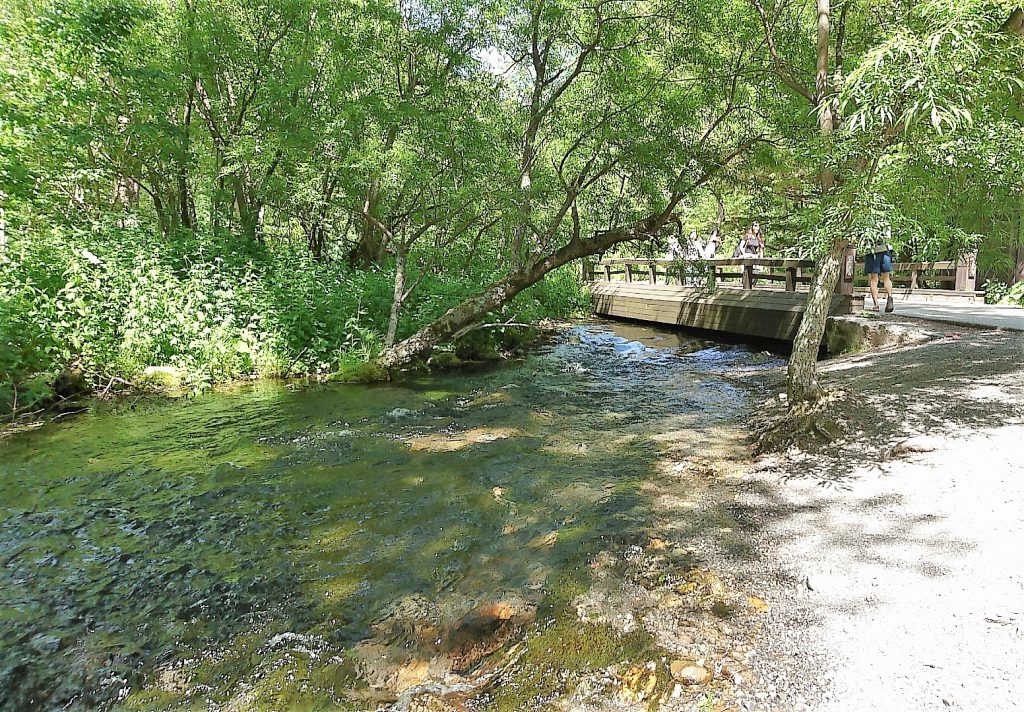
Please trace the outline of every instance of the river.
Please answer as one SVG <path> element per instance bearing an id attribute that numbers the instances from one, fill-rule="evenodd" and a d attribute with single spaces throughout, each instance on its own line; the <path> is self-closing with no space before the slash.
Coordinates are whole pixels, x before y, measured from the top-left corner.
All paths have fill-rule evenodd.
<path id="1" fill-rule="evenodd" d="M 433 374 L 376 386 L 319 386 L 265 383 L 180 401 L 157 398 L 93 403 L 90 412 L 0 440 L 0 707 L 165 709 L 169 707 L 366 708 L 392 700 L 400 686 L 451 670 L 467 669 L 537 621 L 552 617 L 585 579 L 592 553 L 639 537 L 650 511 L 638 484 L 648 477 L 657 446 L 649 438 L 669 422 L 699 428 L 734 419 L 752 397 L 731 373 L 777 365 L 779 360 L 755 349 L 625 324 L 578 325 L 522 360 L 475 372 Z M 432 662 L 383 670 L 373 662 L 397 651 Z"/>

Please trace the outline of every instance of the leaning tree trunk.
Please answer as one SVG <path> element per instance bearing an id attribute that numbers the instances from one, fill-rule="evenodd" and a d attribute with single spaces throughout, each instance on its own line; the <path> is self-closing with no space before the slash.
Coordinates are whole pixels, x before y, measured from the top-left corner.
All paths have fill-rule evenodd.
<path id="1" fill-rule="evenodd" d="M 835 240 L 830 249 L 819 261 L 817 270 L 809 292 L 807 304 L 797 333 L 788 367 L 788 396 L 790 405 L 818 400 L 822 393 L 817 377 L 816 360 L 825 331 L 832 300 L 842 269 L 846 243 L 841 240 Z"/>
<path id="2" fill-rule="evenodd" d="M 489 313 L 507 303 L 519 293 L 538 282 L 550 272 L 574 260 L 605 251 L 617 243 L 647 238 L 665 222 L 668 216 L 659 216 L 655 221 L 645 221 L 638 229 L 610 231 L 586 240 L 572 240 L 568 244 L 544 257 L 492 283 L 481 292 L 447 311 L 444 315 L 406 339 L 384 350 L 379 359 L 379 363 L 386 368 L 395 368 L 406 364 L 452 337 L 461 330 L 477 322 Z"/>

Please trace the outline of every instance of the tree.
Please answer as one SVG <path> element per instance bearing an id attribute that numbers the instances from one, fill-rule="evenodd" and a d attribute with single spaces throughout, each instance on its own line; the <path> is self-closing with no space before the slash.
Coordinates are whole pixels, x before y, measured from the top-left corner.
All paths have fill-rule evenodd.
<path id="1" fill-rule="evenodd" d="M 885 4 L 884 12 L 853 0 L 801 2 L 750 0 L 762 28 L 766 63 L 778 86 L 804 102 L 803 113 L 816 116 L 816 124 L 790 139 L 803 156 L 816 163 L 817 199 L 810 201 L 805 220 L 818 265 L 787 372 L 790 407 L 817 400 L 822 394 L 815 363 L 827 320 L 828 306 L 840 273 L 842 255 L 854 236 L 871 239 L 888 225 L 916 223 L 918 230 L 944 236 L 938 249 L 970 249 L 973 238 L 963 230 L 948 230 L 949 218 L 935 208 L 950 202 L 939 195 L 918 203 L 933 211 L 930 227 L 909 219 L 897 210 L 899 194 L 883 195 L 880 182 L 893 180 L 893 167 L 907 164 L 889 159 L 945 142 L 945 133 L 964 130 L 972 124 L 971 106 L 992 101 L 990 84 L 996 57 L 1003 53 L 993 36 L 1003 19 L 989 2 L 954 3 L 930 2 L 907 8 L 899 3 Z M 815 30 L 814 53 L 810 52 L 802 40 L 811 21 Z M 781 112 L 775 117 L 790 125 L 799 119 Z M 911 136 L 923 143 L 915 145 L 906 141 Z"/>
<path id="2" fill-rule="evenodd" d="M 696 2 L 684 8 L 661 6 L 652 11 L 644 4 L 628 1 L 602 2 L 578 14 L 548 0 L 534 0 L 511 11 L 521 21 L 513 23 L 499 46 L 520 70 L 510 90 L 520 103 L 522 141 L 517 173 L 506 187 L 516 205 L 509 249 L 515 269 L 382 354 L 380 363 L 392 369 L 458 334 L 553 271 L 575 259 L 605 251 L 620 243 L 650 239 L 670 220 L 683 199 L 704 186 L 760 139 L 747 117 L 748 108 L 739 78 L 749 57 L 741 44 L 723 52 L 716 33 L 728 17 Z M 596 228 L 608 217 L 602 206 L 629 220 L 607 229 Z M 623 206 L 623 195 L 633 192 L 634 204 Z"/>

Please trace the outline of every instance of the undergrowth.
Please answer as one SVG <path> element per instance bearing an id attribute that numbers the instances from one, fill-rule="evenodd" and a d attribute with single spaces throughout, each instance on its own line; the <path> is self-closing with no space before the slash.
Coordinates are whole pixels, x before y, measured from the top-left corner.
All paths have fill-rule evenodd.
<path id="1" fill-rule="evenodd" d="M 108 222 L 76 228 L 58 228 L 13 237 L 0 259 L 0 412 L 24 412 L 56 396 L 58 381 L 73 373 L 76 382 L 95 388 L 134 381 L 149 365 L 178 368 L 185 386 L 195 389 L 242 377 L 276 377 L 332 373 L 374 359 L 382 347 L 393 287 L 393 271 L 387 266 L 365 270 L 352 269 L 340 261 L 315 261 L 302 243 L 257 244 L 226 234 L 210 235 L 182 234 L 166 240 L 145 227 L 124 228 Z M 498 275 L 494 265 L 467 261 L 467 269 L 426 274 L 404 313 L 399 336 L 408 335 Z M 532 322 L 546 316 L 564 316 L 578 307 L 579 289 L 572 272 L 566 269 L 521 295 L 504 309 L 503 319 Z M 475 331 L 470 345 L 481 349 L 510 348 L 523 336 L 514 329 Z"/>

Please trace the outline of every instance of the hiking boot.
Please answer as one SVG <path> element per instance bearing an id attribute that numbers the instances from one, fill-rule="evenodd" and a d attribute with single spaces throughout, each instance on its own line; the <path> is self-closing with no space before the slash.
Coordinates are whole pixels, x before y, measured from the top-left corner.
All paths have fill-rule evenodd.
<path id="1" fill-rule="evenodd" d="M 885 311 L 886 313 L 890 313 L 894 311 L 894 303 L 893 299 L 891 295 L 889 295 L 886 300 Z"/>

